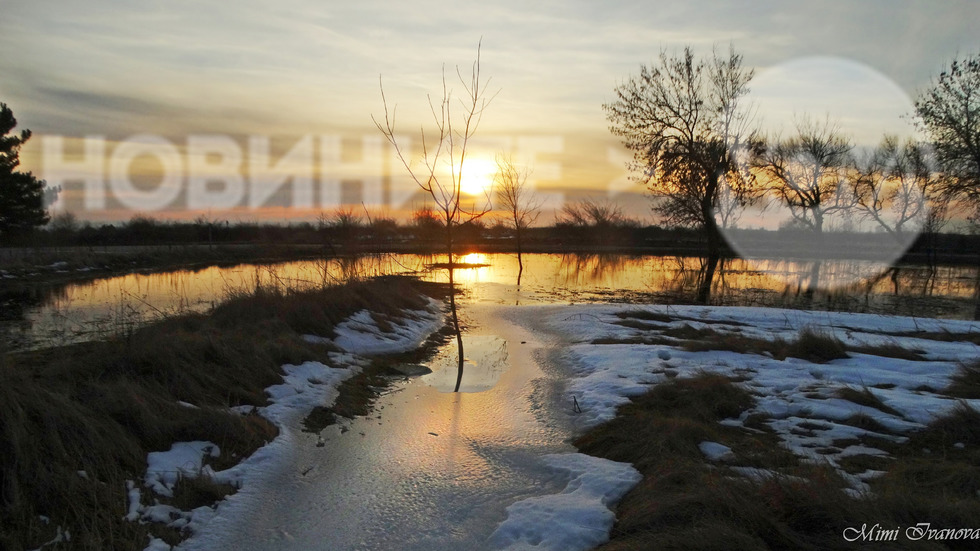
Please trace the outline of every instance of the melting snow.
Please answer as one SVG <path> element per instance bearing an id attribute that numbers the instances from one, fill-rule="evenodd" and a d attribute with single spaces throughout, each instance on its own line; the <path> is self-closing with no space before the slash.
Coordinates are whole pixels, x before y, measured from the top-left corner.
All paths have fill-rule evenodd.
<path id="1" fill-rule="evenodd" d="M 608 541 L 608 535 L 615 521 L 615 514 L 609 509 L 643 477 L 630 465 L 578 453 L 545 455 L 542 460 L 551 468 L 571 479 L 561 493 L 525 499 L 507 507 L 508 517 L 491 536 L 490 542 L 494 549 L 513 551 L 525 550 L 584 551 Z"/>
<path id="2" fill-rule="evenodd" d="M 836 448 L 833 444 L 867 435 L 899 442 L 907 440 L 900 434 L 922 428 L 930 421 L 949 412 L 960 402 L 933 390 L 945 388 L 963 363 L 980 358 L 980 347 L 969 342 L 945 342 L 908 336 L 925 332 L 977 334 L 980 330 L 979 322 L 877 315 L 739 307 L 657 306 L 633 307 L 590 305 L 548 310 L 548 324 L 572 343 L 563 353 L 574 375 L 567 388 L 584 410 L 576 419 L 583 429 L 613 418 L 616 407 L 670 377 L 690 377 L 706 371 L 734 377 L 759 396 L 756 406 L 738 419 L 725 420 L 724 424 L 738 426 L 753 412 L 770 416 L 769 424 L 780 436 L 784 446 L 805 459 L 830 463 L 836 467 L 839 458 L 858 454 L 887 455 L 884 451 L 861 444 Z M 897 345 L 921 352 L 925 362 L 851 353 L 849 358 L 818 364 L 792 357 L 781 361 L 768 356 L 719 350 L 693 352 L 669 345 L 635 344 L 591 344 L 598 339 L 630 341 L 645 337 L 668 338 L 661 331 L 684 326 L 755 338 L 793 340 L 805 326 L 831 334 L 849 346 Z M 880 409 L 850 402 L 837 394 L 844 388 L 870 392 L 887 407 Z M 843 423 L 854 415 L 865 414 L 893 434 L 882 434 Z M 624 311 L 637 313 L 642 325 L 626 328 L 618 315 Z M 860 478 L 840 471 L 854 485 L 853 493 L 858 496 L 869 489 Z M 724 453 L 709 442 L 700 447 L 711 461 Z M 645 318 L 660 319 L 668 315 L 671 321 L 652 321 Z M 980 408 L 980 400 L 965 401 Z"/>

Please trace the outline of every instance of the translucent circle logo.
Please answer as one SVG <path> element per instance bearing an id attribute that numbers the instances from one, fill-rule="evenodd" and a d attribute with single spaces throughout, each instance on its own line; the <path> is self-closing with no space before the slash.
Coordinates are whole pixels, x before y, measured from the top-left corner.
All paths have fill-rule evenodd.
<path id="1" fill-rule="evenodd" d="M 724 188 L 715 216 L 727 241 L 745 259 L 779 277 L 804 284 L 810 289 L 828 289 L 850 285 L 880 274 L 900 258 L 915 239 L 929 215 L 923 179 L 929 179 L 928 152 L 913 141 L 914 129 L 908 117 L 914 110 L 913 102 L 897 84 L 868 66 L 843 58 L 811 57 L 791 61 L 766 69 L 750 82 L 751 91 L 744 100 L 759 138 L 741 146 L 736 153 L 744 182 L 751 183 L 743 196 Z M 774 261 L 784 268 L 772 269 Z M 789 262 L 797 268 L 785 269 Z"/>

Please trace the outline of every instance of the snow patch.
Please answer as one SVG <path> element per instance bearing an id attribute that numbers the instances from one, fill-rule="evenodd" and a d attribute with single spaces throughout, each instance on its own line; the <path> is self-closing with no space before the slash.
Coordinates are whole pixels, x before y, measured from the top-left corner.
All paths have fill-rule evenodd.
<path id="1" fill-rule="evenodd" d="M 510 551 L 527 550 L 584 551 L 606 542 L 616 516 L 610 509 L 625 493 L 641 480 L 642 476 L 630 465 L 578 453 L 545 455 L 542 460 L 555 471 L 571 478 L 562 493 L 529 498 L 507 506 L 508 517 L 489 538 L 493 549 Z"/>
<path id="2" fill-rule="evenodd" d="M 719 443 L 706 441 L 699 444 L 699 449 L 709 461 L 716 462 L 729 462 L 735 460 L 735 456 L 731 448 Z"/>
<path id="3" fill-rule="evenodd" d="M 374 319 L 374 315 L 369 310 L 362 310 L 335 327 L 335 337 L 332 342 L 343 351 L 356 353 L 362 355 L 372 355 L 405 352 L 416 348 L 422 344 L 429 335 L 439 329 L 444 321 L 441 303 L 429 298 L 429 305 L 426 309 L 404 311 L 398 316 L 386 318 L 387 330 L 383 330 Z M 319 337 L 306 336 L 309 341 Z"/>
<path id="4" fill-rule="evenodd" d="M 181 478 L 194 478 L 202 474 L 205 457 L 220 457 L 220 450 L 216 444 L 205 441 L 194 441 L 174 443 L 169 451 L 153 452 L 149 453 L 147 459 L 148 466 L 144 480 L 146 486 L 159 495 L 173 498 L 173 488 Z"/>
<path id="5" fill-rule="evenodd" d="M 980 332 L 980 323 L 972 321 L 925 319 L 884 315 L 802 311 L 751 307 L 633 306 L 625 313 L 636 312 L 638 318 L 668 316 L 671 320 L 628 327 L 621 324 L 622 305 L 587 305 L 545 310 L 546 324 L 571 343 L 563 352 L 572 375 L 566 390 L 582 407 L 573 420 L 583 429 L 613 418 L 618 406 L 672 377 L 693 377 L 708 371 L 734 378 L 759 397 L 755 408 L 724 424 L 740 425 L 753 413 L 769 416 L 768 424 L 780 437 L 784 446 L 802 458 L 829 463 L 851 484 L 854 496 L 867 493 L 867 484 L 839 468 L 838 460 L 858 453 L 887 456 L 883 450 L 855 444 L 839 449 L 834 444 L 868 435 L 901 443 L 908 439 L 901 435 L 920 428 L 951 411 L 959 403 L 935 390 L 945 388 L 961 365 L 980 357 L 980 347 L 968 341 L 949 342 L 907 337 L 912 332 L 975 334 Z M 915 361 L 851 352 L 848 357 L 820 365 L 792 357 L 781 361 L 765 355 L 716 350 L 693 352 L 672 346 L 637 344 L 591 344 L 595 342 L 638 341 L 652 337 L 669 338 L 662 330 L 684 326 L 765 340 L 792 340 L 806 327 L 832 335 L 851 346 L 873 346 L 896 343 L 919 352 L 927 361 Z M 838 392 L 845 387 L 862 392 L 866 389 L 884 405 L 880 408 L 844 400 Z M 847 424 L 856 415 L 866 416 L 892 434 L 885 434 Z M 710 461 L 723 452 L 702 446 L 702 452 Z M 967 404 L 980 409 L 980 400 L 965 400 Z M 742 475 L 758 478 L 747 472 Z"/>

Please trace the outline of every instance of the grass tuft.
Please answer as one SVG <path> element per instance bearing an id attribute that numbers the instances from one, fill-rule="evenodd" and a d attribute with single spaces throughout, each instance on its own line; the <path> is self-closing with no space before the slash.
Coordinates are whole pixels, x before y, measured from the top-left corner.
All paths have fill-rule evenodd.
<path id="1" fill-rule="evenodd" d="M 957 373 L 952 377 L 951 382 L 944 391 L 944 394 L 953 397 L 963 399 L 980 399 L 980 360 L 970 364 L 966 364 L 962 365 Z"/>
<path id="2" fill-rule="evenodd" d="M 783 352 L 784 356 L 798 358 L 817 363 L 823 363 L 837 359 L 842 359 L 848 357 L 845 345 L 833 335 L 812 327 L 804 327 L 795 340 L 791 342 Z"/>
<path id="3" fill-rule="evenodd" d="M 886 404 L 868 388 L 864 387 L 861 391 L 847 386 L 839 388 L 836 394 L 841 398 L 847 400 L 856 404 L 876 409 L 885 413 L 899 417 L 902 417 L 901 413 Z"/>

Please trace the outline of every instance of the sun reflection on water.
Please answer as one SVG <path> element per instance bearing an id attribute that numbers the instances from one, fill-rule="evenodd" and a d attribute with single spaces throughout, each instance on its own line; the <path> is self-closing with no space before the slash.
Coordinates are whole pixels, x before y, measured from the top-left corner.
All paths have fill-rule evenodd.
<path id="1" fill-rule="evenodd" d="M 59 344 L 97 338 L 103 329 L 119 323 L 142 323 L 160 316 L 206 310 L 236 294 L 253 292 L 258 287 L 286 290 L 302 290 L 374 276 L 392 274 L 414 274 L 428 281 L 447 282 L 446 255 L 381 254 L 261 265 L 243 265 L 151 274 L 130 274 L 56 288 L 20 306 L 24 316 L 0 327 L 0 337 L 9 343 L 9 349 L 30 347 L 32 342 Z M 523 274 L 519 284 L 516 255 L 473 252 L 456 257 L 455 280 L 464 292 L 463 301 L 510 303 L 583 301 L 587 300 L 635 300 L 676 301 L 695 286 L 703 265 L 703 259 L 666 256 L 637 256 L 617 254 L 527 254 L 523 256 Z M 969 307 L 960 307 L 972 298 L 975 268 L 942 266 L 930 272 L 924 268 L 905 267 L 895 272 L 879 274 L 831 297 L 868 303 L 869 298 L 922 315 L 961 317 L 973 314 Z M 711 293 L 716 303 L 779 306 L 805 290 L 811 270 L 808 262 L 777 260 L 747 262 L 729 259 L 721 262 Z M 824 262 L 821 278 L 852 277 L 855 272 L 868 269 L 857 261 Z M 931 300 L 942 307 L 935 312 L 922 313 L 921 300 Z"/>

